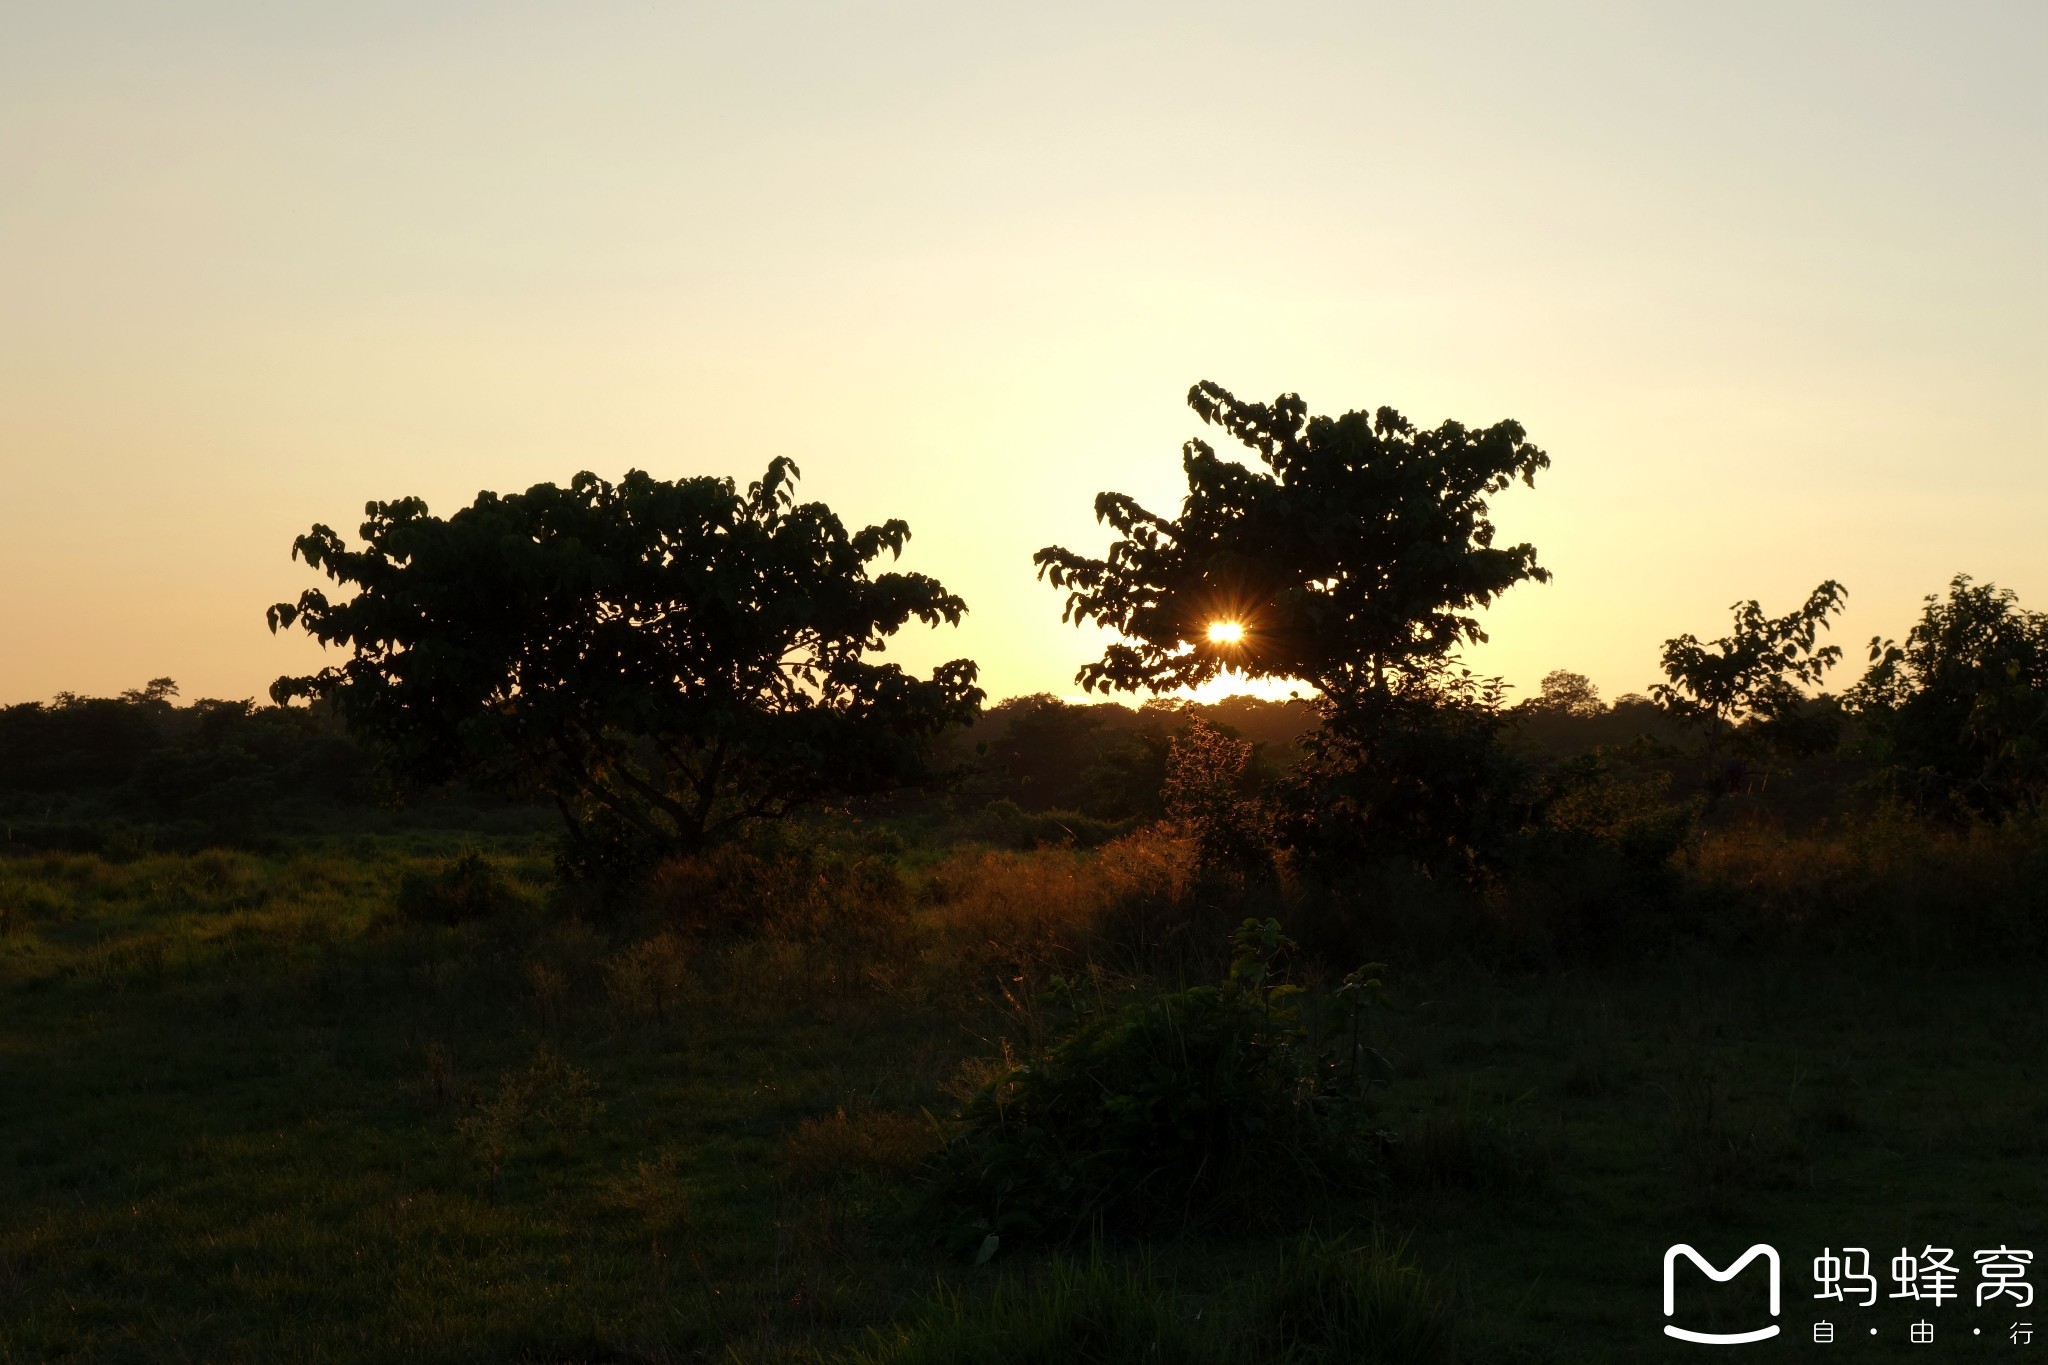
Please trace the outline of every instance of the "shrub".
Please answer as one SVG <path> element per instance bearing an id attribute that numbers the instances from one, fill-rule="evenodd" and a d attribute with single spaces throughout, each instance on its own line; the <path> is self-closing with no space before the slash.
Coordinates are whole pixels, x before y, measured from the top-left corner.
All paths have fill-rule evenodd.
<path id="1" fill-rule="evenodd" d="M 1872 668 L 1849 695 L 1869 730 L 1888 786 L 1919 809 L 1943 815 L 2002 818 L 2039 807 L 2048 788 L 2048 614 L 2022 609 L 2013 592 L 1957 575 L 1945 602 L 1930 595 L 1903 648 L 1890 641 L 1871 641 Z"/>
<path id="2" fill-rule="evenodd" d="M 1340 882 L 1375 864 L 1392 862 L 1416 865 L 1436 877 L 1469 879 L 1498 866 L 1532 817 L 1536 798 L 1529 766 L 1500 743 L 1507 716 L 1502 709 L 1500 683 L 1445 668 L 1403 681 L 1399 686 L 1327 715 L 1323 728 L 1303 741 L 1306 756 L 1278 793 L 1276 835 L 1302 868 L 1322 879 Z"/>
<path id="3" fill-rule="evenodd" d="M 1320 1048 L 1313 1044 L 1300 990 L 1272 983 L 1275 960 L 1292 946 L 1275 921 L 1246 921 L 1233 938 L 1233 962 L 1224 982 L 1170 993 L 1088 1016 L 1040 1057 L 998 1075 L 966 1102 L 961 1129 L 942 1158 L 942 1189 L 974 1220 L 972 1237 L 1011 1232 L 1069 1235 L 1093 1223 L 1113 1232 L 1202 1222 L 1220 1213 L 1269 1221 L 1288 1200 L 1370 1181 L 1381 1138 L 1366 1125 L 1364 1099 L 1370 1076 L 1357 1045 L 1356 1018 L 1376 984 L 1356 972 L 1332 998 L 1333 1008 L 1349 1015 Z"/>
<path id="4" fill-rule="evenodd" d="M 506 1165 L 518 1155 L 546 1151 L 565 1155 L 576 1137 L 590 1129 L 605 1107 L 595 1099 L 596 1084 L 589 1075 L 543 1044 L 526 1068 L 502 1072 L 496 1091 L 479 1099 L 457 1120 L 456 1129 L 466 1148 L 488 1177 L 494 1194 Z"/>
<path id="5" fill-rule="evenodd" d="M 506 887 L 493 866 L 478 850 L 468 850 L 445 864 L 436 874 L 418 870 L 407 871 L 401 882 L 395 903 L 402 918 L 414 921 L 439 921 L 451 924 L 487 917 L 504 907 L 508 899 Z"/>
<path id="6" fill-rule="evenodd" d="M 764 932 L 795 936 L 835 927 L 869 934 L 899 922 L 910 899 L 898 865 L 889 858 L 843 855 L 815 845 L 795 842 L 756 850 L 729 843 L 694 857 L 673 859 L 658 866 L 648 884 L 646 899 L 663 920 L 686 932 Z"/>
<path id="7" fill-rule="evenodd" d="M 1511 843 L 1492 899 L 1546 948 L 1603 952 L 1639 944 L 1646 934 L 1669 933 L 1673 920 L 1668 911 L 1678 897 L 1681 880 L 1673 860 L 1697 835 L 1702 799 L 1673 803 L 1668 773 L 1644 766 L 1641 755 L 1618 755 L 1602 750 L 1563 761 L 1541 779 L 1537 793 L 1538 818 Z"/>
<path id="8" fill-rule="evenodd" d="M 1246 794 L 1246 775 L 1254 752 L 1251 743 L 1226 734 L 1197 717 L 1170 744 L 1163 794 L 1168 820 L 1194 844 L 1202 873 L 1208 877 L 1228 879 L 1270 877 L 1273 870 L 1272 850 L 1258 807 Z"/>
<path id="9" fill-rule="evenodd" d="M 1071 845 L 1086 848 L 1098 847 L 1130 829 L 1129 823 L 1106 820 L 1069 810 L 1026 811 L 1011 799 L 1001 798 L 990 802 L 975 815 L 970 831 L 975 839 L 1003 848 L 1025 850 L 1038 847 Z"/>
<path id="10" fill-rule="evenodd" d="M 681 940 L 674 933 L 666 931 L 613 955 L 605 964 L 606 985 L 611 1002 L 623 1013 L 637 1017 L 652 1017 L 658 1025 L 666 1022 L 667 1007 L 682 994 L 689 963 Z"/>
<path id="11" fill-rule="evenodd" d="M 2020 962 L 2048 950 L 2048 819 L 2035 814 L 1953 831 L 1896 812 L 1843 830 L 1801 835 L 1747 828 L 1717 831 L 1701 843 L 1690 891 L 1700 907 L 1694 919 L 1725 924 L 1749 937 L 1784 936 L 1837 950 L 1863 947 L 1917 961 L 1962 955 Z"/>
<path id="12" fill-rule="evenodd" d="M 1076 965 L 1096 931 L 1105 903 L 1105 889 L 1096 873 L 1109 851 L 1088 858 L 1061 849 L 1028 854 L 969 847 L 959 849 L 931 871 L 923 887 L 930 906 L 915 961 L 919 975 L 936 999 L 953 995 L 964 980 L 980 983 L 1019 1008 L 1029 1009 L 1052 972 Z"/>

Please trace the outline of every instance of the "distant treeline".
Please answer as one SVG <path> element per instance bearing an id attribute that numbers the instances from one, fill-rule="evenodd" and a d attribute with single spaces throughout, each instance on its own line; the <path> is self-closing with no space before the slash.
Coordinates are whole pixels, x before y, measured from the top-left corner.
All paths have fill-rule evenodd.
<path id="1" fill-rule="evenodd" d="M 379 799 L 374 765 L 326 707 L 293 708 L 205 698 L 180 706 L 174 681 L 163 677 L 113 698 L 61 694 L 53 700 L 0 707 L 0 834 L 8 846 L 93 849 L 117 846 L 125 836 L 159 848 L 234 841 L 284 821 L 342 807 L 368 807 Z"/>
<path id="2" fill-rule="evenodd" d="M 1236 696 L 1211 704 L 1155 699 L 1135 708 L 1111 702 L 1069 703 L 1046 693 L 1007 699 L 988 708 L 977 723 L 951 740 L 952 754 L 966 767 L 959 791 L 969 799 L 1007 800 L 1028 811 L 1065 810 L 1113 821 L 1154 819 L 1160 813 L 1170 743 L 1196 718 L 1254 744 L 1257 763 L 1274 773 L 1292 764 L 1298 739 L 1318 725 L 1316 714 L 1307 703 Z"/>
<path id="3" fill-rule="evenodd" d="M 493 806 L 504 801 L 458 787 L 401 796 L 327 706 L 276 706 L 245 700 L 199 699 L 180 704 L 175 681 L 161 677 L 113 698 L 62 693 L 52 700 L 0 707 L 0 844 L 22 847 L 104 848 L 111 829 L 160 847 L 229 842 L 345 810 L 391 807 L 400 801 Z M 991 837 L 1032 843 L 1039 820 L 1005 830 L 1006 812 L 1078 814 L 1092 827 L 1074 831 L 1086 843 L 1098 829 L 1135 826 L 1161 817 L 1169 749 L 1196 719 L 1254 745 L 1247 789 L 1284 773 L 1299 757 L 1299 741 L 1320 723 L 1310 702 L 1234 696 L 1209 704 L 1157 698 L 1135 707 L 1112 702 L 1068 702 L 1047 693 L 998 702 L 941 744 L 953 774 L 948 803 L 976 817 L 993 807 Z M 1578 675 L 1559 673 L 1573 683 L 1516 708 L 1520 732 L 1534 751 L 1563 756 L 1676 733 L 1656 705 L 1635 694 L 1605 706 Z"/>
<path id="4" fill-rule="evenodd" d="M 175 682 L 160 678 L 112 698 L 63 693 L 50 701 L 0 706 L 0 851 L 50 848 L 112 852 L 241 844 L 359 821 L 497 829 L 516 811 L 521 827 L 545 828 L 555 817 L 545 801 L 454 784 L 426 789 L 393 781 L 326 703 L 298 707 L 206 698 L 180 704 Z M 942 786 L 882 801 L 874 813 L 937 815 L 945 835 L 1021 847 L 1050 843 L 1096 844 L 1167 815 L 1167 776 L 1174 747 L 1199 723 L 1251 746 L 1240 784 L 1246 799 L 1271 788 L 1303 760 L 1303 741 L 1323 724 L 1315 702 L 1239 695 L 1208 704 L 1156 697 L 1140 705 L 1066 700 L 1043 693 L 1002 700 L 938 740 Z M 1498 711 L 1500 743 L 1532 778 L 1596 758 L 1600 768 L 1681 806 L 1705 789 L 1721 818 L 1763 809 L 1798 826 L 1868 808 L 1897 787 L 1902 749 L 1916 761 L 1908 773 L 1922 783 L 1943 768 L 1974 771 L 1975 758 L 1927 742 L 1909 751 L 1870 717 L 1825 695 L 1803 704 L 1804 712 L 1827 722 L 1825 741 L 1798 752 L 1748 753 L 1735 743 L 1703 769 L 1696 730 L 1660 703 L 1633 692 L 1606 703 L 1584 675 L 1555 669 L 1533 696 Z M 1963 716 L 1982 712 L 1964 698 L 1949 707 Z M 1965 724 L 1952 719 L 1924 729 L 1945 733 Z M 2031 696 L 2039 690 L 2029 676 L 2017 689 Z"/>
<path id="5" fill-rule="evenodd" d="M 413 805 L 504 806 L 506 801 L 458 786 L 401 793 L 327 705 L 281 706 L 209 698 L 180 703 L 174 680 L 161 678 L 112 698 L 62 693 L 52 700 L 0 707 L 0 847 L 116 850 L 125 839 L 156 848 L 237 842 L 346 811 Z M 1307 703 L 1238 697 L 1207 705 L 1155 700 L 1137 708 L 1111 703 L 1076 705 L 1044 694 L 1000 702 L 940 745 L 953 775 L 948 803 L 975 815 L 993 803 L 1000 825 L 1005 805 L 1020 812 L 1072 811 L 1104 825 L 1128 826 L 1159 818 L 1169 746 L 1196 716 L 1255 744 L 1265 773 L 1291 764 L 1295 742 L 1317 722 Z M 1019 831 L 997 829 L 997 838 L 1015 842 Z"/>

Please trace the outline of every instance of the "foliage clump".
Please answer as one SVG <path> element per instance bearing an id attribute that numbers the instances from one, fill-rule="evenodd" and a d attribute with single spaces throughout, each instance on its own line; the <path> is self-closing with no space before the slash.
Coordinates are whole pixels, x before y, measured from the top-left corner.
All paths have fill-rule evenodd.
<path id="1" fill-rule="evenodd" d="M 1189 407 L 1253 451 L 1264 470 L 1221 458 L 1205 441 L 1190 440 L 1182 453 L 1189 490 L 1180 518 L 1164 518 L 1118 492 L 1097 495 L 1095 514 L 1121 536 L 1102 560 L 1050 546 L 1034 556 L 1041 575 L 1068 592 L 1066 618 L 1101 623 L 1125 637 L 1078 674 L 1083 687 L 1162 691 L 1208 682 L 1229 667 L 1253 677 L 1305 680 L 1335 707 L 1385 687 L 1391 674 L 1425 668 L 1461 645 L 1487 638 L 1471 612 L 1522 580 L 1547 581 L 1532 545 L 1497 546 L 1487 500 L 1518 480 L 1528 484 L 1550 461 L 1512 419 L 1476 431 L 1454 421 L 1423 431 L 1391 407 L 1311 418 L 1300 396 L 1286 393 L 1269 405 L 1243 401 L 1211 382 L 1190 389 Z M 1236 632 L 1211 633 L 1217 622 L 1233 623 Z"/>
<path id="2" fill-rule="evenodd" d="M 2048 787 L 2048 614 L 2022 609 L 2013 592 L 1957 575 L 1945 601 L 1930 595 L 1904 645 L 1873 638 L 1870 669 L 1848 698 L 1871 731 L 1887 783 L 1915 807 L 1940 815 L 1968 814 L 1995 819 L 2039 807 Z"/>
<path id="3" fill-rule="evenodd" d="M 1719 772 L 1719 785 L 1728 790 L 1743 790 L 1751 776 L 1742 759 L 1766 763 L 1772 759 L 1823 754 L 1837 747 L 1843 714 L 1838 702 L 1825 694 L 1810 698 L 1805 689 L 1817 687 L 1842 654 L 1838 646 L 1818 644 L 1818 635 L 1845 606 L 1847 591 L 1838 581 L 1828 580 L 1817 586 L 1803 605 L 1782 617 L 1767 617 L 1755 599 L 1733 605 L 1733 634 L 1705 644 L 1689 633 L 1665 641 L 1660 659 L 1668 682 L 1652 685 L 1652 696 L 1676 722 L 1700 730 L 1707 755 L 1718 757 L 1726 747 L 1734 756 Z"/>
<path id="4" fill-rule="evenodd" d="M 1038 1057 L 1002 1073 L 974 1094 L 963 1108 L 962 1127 L 941 1158 L 941 1185 L 986 1233 L 1066 1236 L 1094 1226 L 1113 1233 L 1195 1225 L 1223 1216 L 1269 1222 L 1311 1197 L 1373 1182 L 1383 1136 L 1368 1123 L 1367 1090 L 1377 1074 L 1358 1038 L 1358 1018 L 1378 988 L 1365 967 L 1330 997 L 1325 1018 L 1313 1018 L 1303 991 L 1274 981 L 1275 961 L 1294 946 L 1271 920 L 1247 920 L 1233 936 L 1233 959 L 1223 982 L 1166 993 L 1088 1016 Z"/>
<path id="5" fill-rule="evenodd" d="M 1278 792 L 1277 834 L 1308 869 L 1333 880 L 1381 859 L 1405 860 L 1435 876 L 1470 878 L 1498 864 L 1538 812 L 1530 767 L 1499 742 L 1508 720 L 1498 680 L 1478 680 L 1464 669 L 1409 676 L 1335 715 L 1304 741 L 1305 758 Z"/>
<path id="6" fill-rule="evenodd" d="M 591 1129 L 606 1106 L 596 1099 L 597 1084 L 590 1075 L 544 1044 L 525 1067 L 506 1069 L 492 1093 L 473 1097 L 465 1113 L 456 1120 L 456 1131 L 466 1151 L 477 1161 L 495 1194 L 508 1163 L 521 1155 L 566 1155 L 577 1138 Z"/>
<path id="7" fill-rule="evenodd" d="M 796 466 L 780 458 L 743 492 L 729 479 L 703 477 L 667 482 L 633 470 L 616 485 L 590 474 L 508 495 L 486 492 L 445 520 L 416 498 L 368 504 L 358 549 L 322 524 L 296 540 L 292 552 L 352 595 L 333 601 L 317 588 L 269 609 L 271 630 L 299 625 L 324 644 L 348 651 L 347 661 L 311 675 L 277 680 L 272 699 L 325 698 L 403 781 L 424 785 L 458 779 L 555 802 L 567 824 L 566 870 L 610 876 L 671 854 L 693 852 L 743 826 L 826 799 L 918 784 L 932 777 L 929 743 L 946 728 L 971 721 L 982 697 L 973 662 L 955 659 L 921 679 L 874 657 L 907 622 L 958 624 L 966 604 L 924 574 L 869 571 L 881 555 L 900 556 L 910 531 L 900 519 L 850 532 L 826 505 L 795 501 Z"/>
<path id="8" fill-rule="evenodd" d="M 658 1026 L 667 1023 L 668 1013 L 686 991 L 689 969 L 688 953 L 681 938 L 673 931 L 664 931 L 615 953 L 605 964 L 606 990 L 615 1008 L 629 1017 L 651 1017 Z"/>
<path id="9" fill-rule="evenodd" d="M 180 706 L 177 683 L 163 676 L 114 697 L 88 697 L 65 691 L 50 701 L 0 706 L 0 846 L 118 852 L 260 845 L 290 826 L 370 804 L 375 790 L 367 757 L 347 739 L 332 715 L 306 708 L 258 707 L 251 702 L 201 699 Z"/>
<path id="10" fill-rule="evenodd" d="M 900 924 L 910 904 L 910 888 L 895 858 L 830 847 L 818 841 L 790 838 L 724 844 L 691 857 L 671 859 L 654 868 L 643 889 L 644 902 L 660 919 L 687 937 L 740 932 L 796 937 L 814 935 L 862 938 L 888 933 Z"/>
<path id="11" fill-rule="evenodd" d="M 1068 846 L 1096 848 L 1131 831 L 1131 822 L 1105 820 L 1078 811 L 1061 809 L 1027 810 L 1005 796 L 987 803 L 974 816 L 969 827 L 973 838 L 996 847 L 1016 850 Z"/>
<path id="12" fill-rule="evenodd" d="M 1232 877 L 1270 875 L 1273 869 L 1271 844 L 1257 805 L 1247 787 L 1254 745 L 1228 734 L 1196 716 L 1170 744 L 1162 793 L 1167 819 L 1177 832 L 1193 841 L 1200 869 L 1209 876 Z"/>
<path id="13" fill-rule="evenodd" d="M 1519 839 L 1506 871 L 1524 901 L 1546 904 L 1555 916 L 1571 908 L 1562 925 L 1587 948 L 1613 947 L 1626 931 L 1616 917 L 1622 909 L 1641 910 L 1677 894 L 1674 858 L 1696 836 L 1701 803 L 1673 801 L 1670 774 L 1631 763 L 1634 754 L 1594 751 L 1565 760 L 1543 775 L 1539 787 L 1541 819 Z"/>
<path id="14" fill-rule="evenodd" d="M 1475 430 L 1453 420 L 1422 430 L 1392 408 L 1310 417 L 1298 394 L 1253 404 L 1205 382 L 1187 395 L 1191 408 L 1253 452 L 1262 468 L 1222 458 L 1202 440 L 1188 441 L 1182 457 L 1189 490 L 1178 518 L 1160 516 L 1118 492 L 1098 495 L 1095 514 L 1120 535 L 1101 560 L 1049 546 L 1035 556 L 1041 576 L 1067 591 L 1066 619 L 1105 625 L 1123 636 L 1077 675 L 1084 687 L 1157 691 L 1206 683 L 1229 669 L 1253 678 L 1300 681 L 1314 688 L 1321 729 L 1307 739 L 1274 833 L 1309 861 L 1344 869 L 1388 855 L 1463 873 L 1498 855 L 1503 838 L 1527 820 L 1521 772 L 1500 753 L 1500 686 L 1475 681 L 1451 661 L 1456 649 L 1488 638 L 1474 612 L 1520 582 L 1549 580 L 1532 544 L 1498 545 L 1489 501 L 1518 481 L 1529 485 L 1550 460 L 1512 419 Z"/>
<path id="15" fill-rule="evenodd" d="M 399 917 L 412 922 L 436 922 L 455 924 L 488 917 L 505 908 L 511 897 L 503 878 L 479 850 L 470 849 L 445 863 L 438 871 L 410 870 L 403 876 L 395 899 Z"/>

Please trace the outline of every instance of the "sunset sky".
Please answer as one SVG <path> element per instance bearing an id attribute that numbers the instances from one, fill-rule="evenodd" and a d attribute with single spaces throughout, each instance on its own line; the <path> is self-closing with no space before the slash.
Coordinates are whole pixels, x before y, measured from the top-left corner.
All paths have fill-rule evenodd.
<path id="1" fill-rule="evenodd" d="M 264 631 L 263 608 L 321 580 L 288 558 L 292 537 L 321 520 L 352 536 L 365 500 L 416 494 L 445 515 L 476 494 L 593 472 L 755 477 L 780 454 L 848 521 L 909 520 L 907 566 L 936 575 L 970 603 L 962 629 L 905 635 L 906 663 L 975 657 L 990 693 L 1065 692 L 1102 637 L 1060 625 L 1060 594 L 1033 580 L 1030 553 L 1051 542 L 1099 553 L 1091 501 L 1105 487 L 1177 507 L 1189 384 L 1209 378 L 1250 399 L 1298 390 L 1317 413 L 1392 404 L 1419 422 L 1521 420 L 1554 468 L 1494 506 L 1503 537 L 1534 541 L 1556 581 L 1517 588 L 1485 618 L 1494 640 L 1475 660 L 1526 692 L 1551 668 L 1583 670 L 1609 695 L 1648 686 L 1665 636 L 1721 633 L 1737 597 L 1787 612 L 1825 577 L 1848 584 L 1846 685 L 1872 633 L 1902 634 L 1922 597 L 1964 570 L 2048 609 L 2048 4 L 809 5 L 78 3 L 0 7 L 0 703 L 119 690 L 170 674 L 189 696 L 260 696 L 274 676 L 318 666 L 317 647 Z"/>

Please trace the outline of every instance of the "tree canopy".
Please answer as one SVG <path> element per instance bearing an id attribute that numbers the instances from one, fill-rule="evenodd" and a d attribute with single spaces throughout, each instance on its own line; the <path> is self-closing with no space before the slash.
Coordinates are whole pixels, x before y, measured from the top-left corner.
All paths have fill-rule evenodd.
<path id="1" fill-rule="evenodd" d="M 1564 669 L 1554 669 L 1543 676 L 1537 695 L 1522 702 L 1517 709 L 1529 713 L 1586 719 L 1604 714 L 1607 710 L 1599 695 L 1598 688 L 1583 674 Z"/>
<path id="2" fill-rule="evenodd" d="M 2037 806 L 2048 789 L 2048 614 L 2022 609 L 2014 592 L 1959 574 L 1952 580 L 1946 600 L 1930 595 L 1903 646 L 1880 638 L 1870 642 L 1871 668 L 1848 696 L 1874 734 L 1893 783 L 1909 799 L 1927 808 L 1949 806 L 1994 817 Z"/>
<path id="3" fill-rule="evenodd" d="M 1101 560 L 1051 546 L 1034 556 L 1041 577 L 1068 591 L 1064 620 L 1100 622 L 1123 637 L 1077 675 L 1085 689 L 1162 690 L 1202 684 L 1231 666 L 1254 678 L 1302 679 L 1338 706 L 1389 687 L 1391 674 L 1426 674 L 1458 645 L 1487 638 L 1471 612 L 1521 580 L 1548 580 L 1531 545 L 1497 546 L 1487 500 L 1518 478 L 1527 485 L 1550 461 L 1512 420 L 1475 430 L 1453 421 L 1422 431 L 1390 407 L 1311 419 L 1300 396 L 1285 393 L 1271 404 L 1245 402 L 1207 381 L 1189 390 L 1190 407 L 1255 453 L 1264 469 L 1224 458 L 1199 438 L 1182 449 L 1188 492 L 1177 519 L 1151 512 L 1123 493 L 1101 492 L 1094 512 L 1120 536 Z"/>
<path id="4" fill-rule="evenodd" d="M 1816 587 L 1801 607 L 1779 618 L 1766 617 L 1755 599 L 1732 606 L 1734 633 L 1705 645 L 1690 633 L 1665 641 L 1660 659 L 1668 681 L 1651 687 L 1652 695 L 1677 721 L 1704 727 L 1710 748 L 1728 727 L 1750 725 L 1769 740 L 1833 744 L 1833 734 L 1825 729 L 1808 736 L 1799 724 L 1806 699 L 1804 687 L 1817 685 L 1842 653 L 1838 646 L 1817 646 L 1818 634 L 1844 606 L 1848 591 L 1837 581 L 1827 580 Z"/>
<path id="5" fill-rule="evenodd" d="M 577 856 L 595 859 L 696 846 L 745 820 L 781 815 L 806 802 L 918 782 L 930 776 L 928 741 L 948 726 L 972 720 L 982 697 L 973 663 L 957 659 L 921 679 L 871 657 L 906 622 L 958 624 L 966 605 L 929 576 L 869 570 L 881 555 L 899 556 L 910 530 L 898 519 L 850 533 L 826 505 L 794 501 L 795 464 L 779 458 L 742 493 L 730 479 L 700 477 L 666 483 L 635 470 L 614 485 L 589 473 L 506 496 L 488 492 L 444 521 L 417 498 L 368 503 L 356 550 L 324 524 L 295 540 L 292 552 L 354 595 L 334 602 L 317 588 L 268 612 L 272 631 L 298 624 L 322 643 L 351 651 L 346 663 L 274 684 L 273 698 L 330 697 L 353 730 L 372 741 L 400 776 L 425 783 L 460 777 L 551 795 L 563 812 Z"/>

